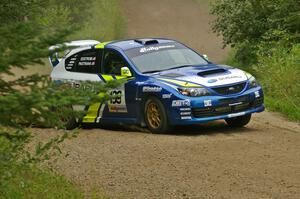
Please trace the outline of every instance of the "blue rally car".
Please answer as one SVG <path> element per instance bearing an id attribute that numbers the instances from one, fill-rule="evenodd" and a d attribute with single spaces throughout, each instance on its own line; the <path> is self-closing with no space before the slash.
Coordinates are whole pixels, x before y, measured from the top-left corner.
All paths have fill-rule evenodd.
<path id="1" fill-rule="evenodd" d="M 250 121 L 252 113 L 262 112 L 264 108 L 264 100 L 262 88 L 253 76 L 246 72 L 229 66 L 214 64 L 201 55 L 179 42 L 167 39 L 133 39 L 101 43 L 93 40 L 74 41 L 64 44 L 69 47 L 62 59 L 55 53 L 49 58 L 53 68 L 51 78 L 55 81 L 71 81 L 78 84 L 82 81 L 97 81 L 106 82 L 116 79 L 127 78 L 127 82 L 110 93 L 119 97 L 102 104 L 98 103 L 90 105 L 85 117 L 81 119 L 82 123 L 95 124 L 136 124 L 145 125 L 153 132 L 157 133 L 166 132 L 171 126 L 197 124 L 215 120 L 224 119 L 230 127 L 242 127 Z M 74 122 L 68 124 L 68 128 L 74 128 Z M 59 46 L 53 46 L 49 49 L 54 50 Z"/>

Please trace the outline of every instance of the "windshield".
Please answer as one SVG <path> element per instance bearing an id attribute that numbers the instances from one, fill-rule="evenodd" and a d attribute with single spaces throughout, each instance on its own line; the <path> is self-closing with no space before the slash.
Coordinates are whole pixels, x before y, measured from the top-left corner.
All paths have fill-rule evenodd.
<path id="1" fill-rule="evenodd" d="M 169 43 L 167 44 L 158 44 L 140 48 L 136 48 L 125 51 L 127 55 L 133 62 L 140 72 L 145 73 L 157 72 L 181 67 L 199 65 L 204 65 L 209 63 L 199 55 L 190 49 L 181 44 L 177 43 Z"/>

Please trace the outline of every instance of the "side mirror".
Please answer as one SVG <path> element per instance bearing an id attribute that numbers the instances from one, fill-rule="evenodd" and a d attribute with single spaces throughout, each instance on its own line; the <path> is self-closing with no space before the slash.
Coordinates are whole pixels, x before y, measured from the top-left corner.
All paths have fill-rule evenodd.
<path id="1" fill-rule="evenodd" d="M 209 60 L 208 56 L 205 54 L 203 54 L 203 57 L 207 60 Z"/>
<path id="2" fill-rule="evenodd" d="M 121 76 L 124 77 L 132 77 L 132 74 L 128 67 L 122 67 L 121 70 Z"/>

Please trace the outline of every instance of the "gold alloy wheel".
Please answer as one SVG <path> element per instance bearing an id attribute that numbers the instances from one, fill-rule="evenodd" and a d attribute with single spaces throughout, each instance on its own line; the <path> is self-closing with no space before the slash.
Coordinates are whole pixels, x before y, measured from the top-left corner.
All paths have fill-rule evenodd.
<path id="1" fill-rule="evenodd" d="M 155 129 L 160 127 L 161 123 L 161 118 L 158 104 L 151 102 L 150 102 L 147 107 L 146 111 L 147 119 L 148 121 L 150 126 Z"/>

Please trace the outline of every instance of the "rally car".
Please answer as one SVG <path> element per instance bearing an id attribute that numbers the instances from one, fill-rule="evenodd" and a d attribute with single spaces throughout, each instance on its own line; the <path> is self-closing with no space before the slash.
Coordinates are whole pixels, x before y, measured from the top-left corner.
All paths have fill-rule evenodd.
<path id="1" fill-rule="evenodd" d="M 157 133 L 166 132 L 171 126 L 197 124 L 215 120 L 224 119 L 230 127 L 242 127 L 250 121 L 252 113 L 262 112 L 264 108 L 264 97 L 262 89 L 253 76 L 246 72 L 229 66 L 213 64 L 204 56 L 198 53 L 181 43 L 173 40 L 153 38 L 149 39 L 135 39 L 106 42 L 102 43 L 94 40 L 73 41 L 64 44 L 69 48 L 61 58 L 54 52 L 50 57 L 50 61 L 53 67 L 51 77 L 53 81 L 73 81 L 78 84 L 83 81 L 93 81 L 106 82 L 118 79 L 127 78 L 126 83 L 110 92 L 117 97 L 105 103 L 92 104 L 87 107 L 87 113 L 80 121 L 84 124 L 135 124 L 146 125 L 153 132 Z M 52 46 L 50 49 L 55 51 L 57 46 Z"/>

